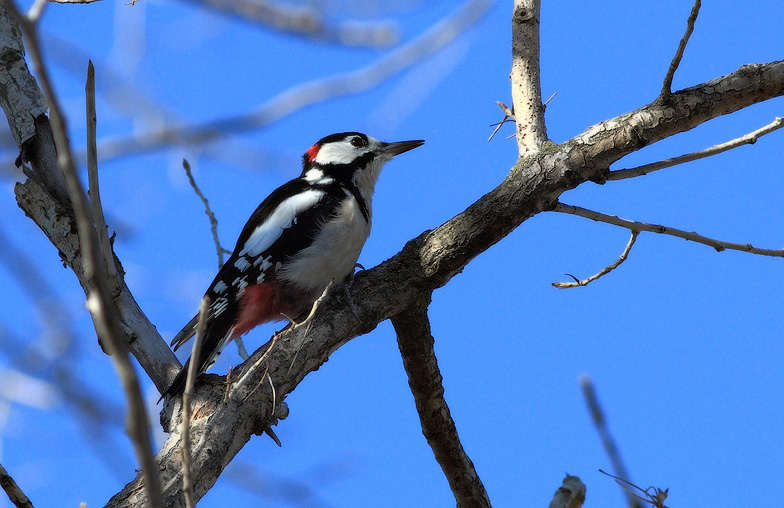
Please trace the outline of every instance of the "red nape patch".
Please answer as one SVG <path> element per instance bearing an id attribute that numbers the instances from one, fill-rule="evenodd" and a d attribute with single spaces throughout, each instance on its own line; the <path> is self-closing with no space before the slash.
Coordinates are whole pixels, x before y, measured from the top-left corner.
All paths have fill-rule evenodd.
<path id="1" fill-rule="evenodd" d="M 308 149 L 306 153 L 307 159 L 309 162 L 313 162 L 317 156 L 319 149 L 320 148 L 318 144 L 314 144 L 313 146 Z"/>
<path id="2" fill-rule="evenodd" d="M 264 282 L 247 287 L 240 298 L 240 311 L 237 321 L 233 327 L 232 338 L 240 336 L 262 323 L 285 320 L 284 314 L 292 319 L 298 317 L 307 306 L 307 301 L 301 293 L 294 294 L 274 282 Z"/>

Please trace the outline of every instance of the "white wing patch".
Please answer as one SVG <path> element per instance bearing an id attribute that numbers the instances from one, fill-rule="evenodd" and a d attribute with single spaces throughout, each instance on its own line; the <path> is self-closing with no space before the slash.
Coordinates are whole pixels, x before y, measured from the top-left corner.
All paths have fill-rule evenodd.
<path id="1" fill-rule="evenodd" d="M 216 293 L 219 294 L 223 292 L 227 289 L 227 286 L 223 280 L 217 282 L 212 290 Z"/>
<path id="2" fill-rule="evenodd" d="M 242 256 L 244 257 L 240 257 L 235 261 L 234 266 L 240 270 L 241 271 L 245 271 L 250 265 L 246 257 Z"/>
<path id="3" fill-rule="evenodd" d="M 291 226 L 300 212 L 316 204 L 324 196 L 324 191 L 318 190 L 308 190 L 284 200 L 266 220 L 254 230 L 239 253 L 240 259 L 244 256 L 256 257 L 269 248 L 281 235 L 283 230 Z"/>

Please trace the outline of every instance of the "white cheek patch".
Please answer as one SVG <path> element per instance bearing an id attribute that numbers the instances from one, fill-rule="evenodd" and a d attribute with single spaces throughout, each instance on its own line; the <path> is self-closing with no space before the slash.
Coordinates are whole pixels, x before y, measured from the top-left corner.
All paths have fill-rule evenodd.
<path id="1" fill-rule="evenodd" d="M 239 254 L 240 258 L 244 256 L 256 257 L 266 250 L 281 236 L 283 230 L 291 226 L 299 213 L 308 208 L 316 205 L 325 193 L 320 190 L 308 190 L 284 200 L 270 216 L 252 232 Z"/>
<path id="2" fill-rule="evenodd" d="M 313 162 L 324 165 L 329 164 L 347 164 L 355 160 L 361 154 L 347 141 L 342 142 L 329 143 L 322 146 L 319 150 L 316 157 Z"/>

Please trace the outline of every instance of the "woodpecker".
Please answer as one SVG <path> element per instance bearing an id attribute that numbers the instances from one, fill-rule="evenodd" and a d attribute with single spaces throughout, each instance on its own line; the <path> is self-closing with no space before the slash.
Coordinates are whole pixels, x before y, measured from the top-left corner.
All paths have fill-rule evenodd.
<path id="1" fill-rule="evenodd" d="M 352 274 L 371 227 L 371 200 L 382 166 L 395 156 L 423 145 L 423 140 L 386 143 L 359 132 L 345 132 L 324 137 L 304 153 L 302 174 L 273 191 L 255 210 L 240 233 L 234 251 L 215 277 L 205 295 L 209 299 L 204 336 L 196 358 L 199 373 L 204 372 L 215 360 L 226 344 L 260 324 L 299 316 L 309 310 L 331 281 L 339 285 Z M 198 322 L 198 314 L 170 342 L 175 351 L 194 336 Z M 180 394 L 184 388 L 190 358 L 162 397 Z"/>

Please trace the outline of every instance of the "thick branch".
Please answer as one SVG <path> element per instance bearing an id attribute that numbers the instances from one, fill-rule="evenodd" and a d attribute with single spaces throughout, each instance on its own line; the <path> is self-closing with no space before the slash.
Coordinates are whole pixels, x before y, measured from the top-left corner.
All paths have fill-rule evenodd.
<path id="1" fill-rule="evenodd" d="M 666 105 L 655 103 L 594 126 L 566 143 L 521 159 L 502 183 L 467 209 L 435 230 L 426 232 L 408 243 L 400 253 L 375 268 L 358 274 L 350 288 L 357 314 L 356 319 L 348 306 L 333 298 L 327 299 L 314 317 L 312 329 L 304 340 L 302 328 L 279 339 L 269 358 L 269 375 L 280 403 L 308 373 L 319 368 L 332 353 L 348 341 L 375 328 L 379 322 L 403 312 L 419 298 L 423 290 L 443 286 L 471 260 L 536 213 L 553 207 L 561 193 L 586 181 L 603 177 L 611 163 L 643 146 L 687 130 L 712 118 L 738 110 L 752 104 L 784 94 L 784 61 L 745 66 L 732 74 L 674 94 Z M 204 381 L 197 388 L 195 413 L 202 417 L 191 426 L 194 433 L 195 487 L 197 497 L 202 496 L 214 483 L 223 468 L 255 433 L 261 433 L 275 418 L 277 410 L 271 407 L 272 393 L 265 385 L 257 390 L 258 395 L 240 404 L 232 397 L 224 404 L 224 383 L 214 376 L 203 376 Z M 179 484 L 175 473 L 181 470 L 180 436 L 173 431 L 157 458 L 166 485 Z M 138 477 L 112 500 L 108 506 L 140 506 Z M 164 494 L 167 505 L 182 506 L 182 492 L 169 488 Z M 255 386 L 262 382 L 264 368 L 252 369 L 248 385 Z M 241 368 L 251 365 L 262 355 L 262 347 Z"/>
<path id="2" fill-rule="evenodd" d="M 0 485 L 16 508 L 33 508 L 33 506 L 29 499 L 1 464 L 0 467 Z"/>
<path id="3" fill-rule="evenodd" d="M 539 29 L 540 25 L 540 0 L 515 0 L 512 21 L 512 42 L 513 62 L 510 76 L 514 116 L 516 121 L 519 156 L 524 156 L 539 149 L 547 139 L 541 95 L 539 58 L 540 54 Z"/>
<path id="4" fill-rule="evenodd" d="M 434 342 L 427 313 L 430 297 L 420 300 L 412 307 L 392 317 L 392 323 L 395 329 L 403 361 L 422 427 L 423 433 L 446 477 L 459 507 L 490 507 L 490 502 L 486 491 L 470 459 L 463 448 L 444 396 L 441 376 L 434 350 Z"/>

